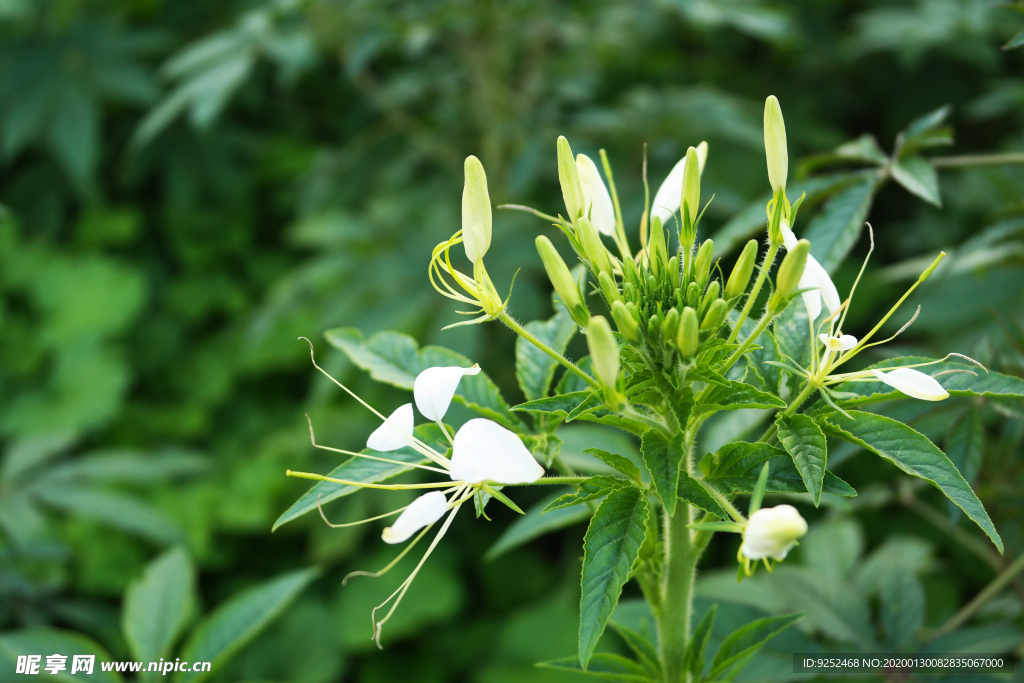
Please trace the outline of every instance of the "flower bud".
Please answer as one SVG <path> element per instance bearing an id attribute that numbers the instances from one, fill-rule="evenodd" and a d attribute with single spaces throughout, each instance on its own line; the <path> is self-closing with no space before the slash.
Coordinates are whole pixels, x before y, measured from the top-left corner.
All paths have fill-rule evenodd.
<path id="1" fill-rule="evenodd" d="M 800 239 L 794 248 L 788 251 L 779 268 L 776 278 L 776 290 L 769 304 L 769 309 L 776 309 L 797 287 L 804 270 L 807 260 L 811 243 L 804 239 Z"/>
<path id="2" fill-rule="evenodd" d="M 785 504 L 770 508 L 762 508 L 751 514 L 744 531 L 740 552 L 744 557 L 755 561 L 765 559 L 783 560 L 799 538 L 807 534 L 808 526 L 806 522 L 794 507 Z"/>
<path id="3" fill-rule="evenodd" d="M 638 329 L 638 323 L 626 305 L 620 300 L 615 300 L 611 306 L 611 314 L 614 320 L 619 333 L 629 342 L 635 343 L 639 340 Z"/>
<path id="4" fill-rule="evenodd" d="M 694 308 L 688 306 L 683 309 L 677 334 L 677 346 L 681 355 L 685 358 L 692 357 L 696 352 L 699 341 L 698 319 L 697 314 Z"/>
<path id="5" fill-rule="evenodd" d="M 719 299 L 720 284 L 718 280 L 714 280 L 708 287 L 701 301 L 699 311 L 703 314 L 707 311 L 712 304 Z"/>
<path id="6" fill-rule="evenodd" d="M 706 282 L 711 269 L 714 247 L 713 241 L 709 239 L 704 242 L 699 249 L 694 262 L 695 274 L 694 278 L 697 282 L 702 284 Z"/>
<path id="7" fill-rule="evenodd" d="M 466 158 L 464 166 L 465 182 L 462 200 L 462 236 L 467 257 L 474 264 L 483 258 L 489 247 L 491 239 L 492 216 L 486 176 L 483 166 L 477 157 L 471 156 Z"/>
<path id="8" fill-rule="evenodd" d="M 618 346 L 607 320 L 602 316 L 592 316 L 587 326 L 587 341 L 594 371 L 598 379 L 605 387 L 614 388 L 617 382 L 620 366 Z"/>
<path id="9" fill-rule="evenodd" d="M 725 300 L 719 298 L 714 300 L 704 317 L 700 327 L 701 331 L 713 331 L 718 329 L 724 322 L 729 309 Z"/>
<path id="10" fill-rule="evenodd" d="M 660 322 L 657 315 L 652 315 L 647 322 L 647 330 L 649 343 L 656 348 L 660 343 Z"/>
<path id="11" fill-rule="evenodd" d="M 575 223 L 584 210 L 584 196 L 574 156 L 567 140 L 564 136 L 559 136 L 557 143 L 557 152 L 559 180 L 570 222 Z"/>
<path id="12" fill-rule="evenodd" d="M 535 243 L 542 260 L 544 267 L 555 290 L 577 324 L 586 325 L 589 318 L 589 312 L 583 302 L 576 282 L 563 260 L 548 238 L 542 235 L 536 238 Z"/>
<path id="13" fill-rule="evenodd" d="M 615 236 L 615 217 L 613 204 L 607 188 L 603 182 L 596 166 L 590 158 L 583 154 L 579 154 L 576 158 L 576 166 L 582 189 L 584 202 L 584 214 L 589 214 L 594 226 L 599 233 L 610 236 Z"/>
<path id="14" fill-rule="evenodd" d="M 745 246 L 732 271 L 728 280 L 725 291 L 725 299 L 731 299 L 744 293 L 751 277 L 757 256 L 757 240 L 751 239 Z"/>
<path id="15" fill-rule="evenodd" d="M 676 341 L 677 335 L 680 319 L 679 311 L 675 308 L 673 308 L 668 311 L 662 324 L 662 338 L 668 341 Z"/>
<path id="16" fill-rule="evenodd" d="M 649 266 L 652 274 L 658 275 L 662 269 L 667 268 L 668 258 L 668 252 L 664 230 L 659 218 L 655 217 L 650 226 L 649 244 Z"/>
<path id="17" fill-rule="evenodd" d="M 687 149 L 685 170 L 683 180 L 681 207 L 685 205 L 691 231 L 699 211 L 700 193 L 701 166 L 697 152 L 693 146 Z M 685 242 L 692 246 L 693 236 L 687 238 Z"/>
<path id="18" fill-rule="evenodd" d="M 603 244 L 592 222 L 586 218 L 580 218 L 577 224 L 579 233 L 585 254 L 590 263 L 593 270 L 597 273 L 613 273 L 607 250 Z"/>
<path id="19" fill-rule="evenodd" d="M 692 282 L 687 286 L 686 295 L 686 305 L 695 308 L 699 307 L 701 290 L 700 286 L 696 282 Z"/>
<path id="20" fill-rule="evenodd" d="M 785 190 L 788 172 L 788 152 L 785 126 L 780 106 L 776 97 L 772 95 L 767 98 L 764 111 L 764 137 L 769 179 L 773 192 L 777 194 Z"/>
<path id="21" fill-rule="evenodd" d="M 601 272 L 598 276 L 598 282 L 601 290 L 605 298 L 609 305 L 615 301 L 623 301 L 618 288 L 613 279 L 607 272 Z"/>

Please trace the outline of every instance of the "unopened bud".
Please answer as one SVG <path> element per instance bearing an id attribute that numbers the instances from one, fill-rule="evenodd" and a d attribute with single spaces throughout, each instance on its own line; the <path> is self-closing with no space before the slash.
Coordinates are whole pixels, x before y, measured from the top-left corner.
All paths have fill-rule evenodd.
<path id="1" fill-rule="evenodd" d="M 616 386 L 620 366 L 618 346 L 607 320 L 602 316 L 592 316 L 587 326 L 587 341 L 594 371 L 598 379 L 605 387 L 612 388 Z"/>
<path id="2" fill-rule="evenodd" d="M 564 200 L 570 221 L 575 223 L 584 210 L 584 198 L 582 186 L 579 177 L 575 158 L 568 142 L 564 136 L 559 136 L 557 143 L 557 153 L 559 180 Z"/>
<path id="3" fill-rule="evenodd" d="M 714 249 L 714 245 L 713 241 L 709 239 L 704 242 L 701 246 L 694 261 L 695 271 L 695 280 L 702 284 L 706 282 L 711 268 Z"/>
<path id="4" fill-rule="evenodd" d="M 725 289 L 725 299 L 731 299 L 744 293 L 751 277 L 757 256 L 757 240 L 752 239 L 746 244 L 731 273 Z"/>
<path id="5" fill-rule="evenodd" d="M 695 308 L 699 307 L 701 290 L 700 286 L 695 282 L 690 282 L 686 291 L 686 305 Z"/>
<path id="6" fill-rule="evenodd" d="M 586 325 L 589 318 L 589 312 L 583 303 L 578 286 L 570 271 L 553 245 L 547 237 L 542 235 L 536 238 L 535 243 L 542 260 L 544 267 L 555 290 L 575 321 L 582 326 Z"/>
<path id="7" fill-rule="evenodd" d="M 771 508 L 760 508 L 751 515 L 742 534 L 743 539 L 740 549 L 741 554 L 748 559 L 756 561 L 768 558 L 780 561 L 784 559 L 798 540 L 808 532 L 808 524 L 794 507 L 784 504 Z"/>
<path id="8" fill-rule="evenodd" d="M 613 273 L 607 250 L 603 244 L 596 229 L 591 221 L 586 218 L 580 218 L 577 224 L 579 233 L 585 254 L 595 273 Z"/>
<path id="9" fill-rule="evenodd" d="M 692 229 L 698 215 L 700 198 L 701 166 L 697 152 L 693 146 L 687 149 L 685 170 L 683 180 L 681 207 L 685 206 L 689 225 Z M 684 249 L 688 246 L 692 246 L 693 237 L 689 236 L 684 242 Z"/>
<path id="10" fill-rule="evenodd" d="M 464 164 L 465 183 L 462 198 L 462 232 L 465 251 L 468 258 L 474 264 L 483 258 L 490 245 L 492 228 L 492 216 L 486 176 L 483 166 L 476 156 L 468 156 Z"/>
<path id="11" fill-rule="evenodd" d="M 707 311 L 714 301 L 719 299 L 720 284 L 718 280 L 714 280 L 708 287 L 701 301 L 699 311 L 703 314 Z"/>
<path id="12" fill-rule="evenodd" d="M 667 268 L 668 254 L 665 235 L 663 227 L 659 218 L 656 215 L 650 225 L 650 232 L 648 244 L 649 262 L 650 272 L 655 275 L 659 274 L 663 268 Z"/>
<path id="13" fill-rule="evenodd" d="M 662 324 L 662 332 L 663 338 L 667 341 L 672 340 L 676 340 L 680 319 L 679 311 L 675 308 L 673 308 L 668 311 Z"/>
<path id="14" fill-rule="evenodd" d="M 628 342 L 636 343 L 639 339 L 638 331 L 639 326 L 635 318 L 625 304 L 620 300 L 615 300 L 611 306 L 611 314 L 619 332 Z"/>
<path id="15" fill-rule="evenodd" d="M 651 345 L 657 347 L 660 343 L 660 322 L 657 315 L 652 315 L 647 322 L 647 328 L 648 338 Z"/>
<path id="16" fill-rule="evenodd" d="M 607 272 L 601 272 L 598 276 L 598 282 L 605 299 L 610 304 L 616 301 L 623 301 L 618 288 L 613 279 Z"/>
<path id="17" fill-rule="evenodd" d="M 767 98 L 764 111 L 764 136 L 769 180 L 774 193 L 778 194 L 785 190 L 788 172 L 788 152 L 785 125 L 780 105 L 776 97 L 772 95 Z"/>
<path id="18" fill-rule="evenodd" d="M 729 309 L 724 299 L 715 299 L 708 309 L 700 326 L 700 330 L 705 331 L 713 331 L 718 329 L 724 322 Z"/>
<path id="19" fill-rule="evenodd" d="M 805 267 L 810 247 L 810 242 L 804 239 L 800 239 L 794 248 L 788 251 L 780 266 L 776 279 L 776 290 L 769 304 L 769 309 L 775 309 L 797 288 Z"/>
<path id="20" fill-rule="evenodd" d="M 681 355 L 685 358 L 692 357 L 696 352 L 699 341 L 698 319 L 696 310 L 688 306 L 683 309 L 677 334 L 677 346 Z"/>

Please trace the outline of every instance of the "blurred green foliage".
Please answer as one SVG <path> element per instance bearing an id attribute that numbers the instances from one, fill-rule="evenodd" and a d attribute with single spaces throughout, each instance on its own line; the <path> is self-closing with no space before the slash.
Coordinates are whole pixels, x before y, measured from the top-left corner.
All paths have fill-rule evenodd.
<path id="1" fill-rule="evenodd" d="M 311 516 L 269 535 L 272 522 L 306 487 L 282 475 L 287 466 L 325 472 L 338 462 L 311 449 L 302 413 L 311 414 L 323 443 L 358 448 L 373 420 L 313 373 L 301 334 L 318 341 L 324 364 L 376 406 L 393 405 L 401 394 L 374 384 L 318 338 L 332 326 L 401 330 L 425 343 L 442 343 L 480 362 L 513 402 L 519 396 L 510 362 L 514 337 L 495 325 L 439 331 L 458 317 L 425 281 L 430 248 L 457 230 L 464 156 L 476 153 L 487 169 L 494 204 L 514 202 L 553 212 L 559 204 L 553 140 L 564 133 L 581 153 L 608 148 L 627 216 L 638 216 L 644 143 L 652 182 L 657 182 L 691 143 L 710 141 L 704 193 L 715 196 L 705 221 L 714 231 L 766 192 L 760 105 L 770 92 L 784 102 L 792 158 L 819 153 L 868 133 L 887 151 L 908 120 L 950 103 L 955 155 L 1014 151 L 1024 147 L 1022 53 L 999 49 L 1023 27 L 1019 15 L 984 0 L 843 1 L 653 0 L 634 2 L 287 0 L 207 3 L 154 0 L 3 0 L 0 4 L 0 433 L 0 629 L 51 627 L 78 631 L 124 660 L 137 651 L 121 630 L 121 595 L 163 549 L 183 543 L 198 568 L 197 608 L 185 618 L 190 630 L 209 608 L 287 571 L 318 563 L 323 575 L 215 676 L 215 680 L 560 682 L 570 675 L 531 667 L 574 652 L 581 525 L 480 563 L 512 516 L 496 509 L 492 524 L 459 522 L 417 581 L 391 626 L 385 653 L 371 649 L 369 608 L 390 583 L 339 585 L 347 570 L 375 568 L 390 559 L 374 525 L 333 531 Z M 965 351 L 1004 373 L 1024 372 L 1024 235 L 1023 172 L 1014 166 L 939 167 L 940 210 L 889 183 L 869 213 L 878 245 L 850 327 L 877 319 L 880 306 L 940 247 L 950 252 L 949 263 L 914 300 L 923 314 L 890 353 Z M 1007 543 L 1007 560 L 991 554 L 973 528 L 951 525 L 944 506 L 927 492 L 870 486 L 891 474 L 860 468 L 853 449 L 842 473 L 866 498 L 810 547 L 836 546 L 852 533 L 878 558 L 878 541 L 898 528 L 919 551 L 912 590 L 927 598 L 910 627 L 936 628 L 1024 549 L 1024 406 L 988 399 L 902 415 L 961 460 Z M 550 315 L 547 285 L 531 238 L 548 227 L 523 213 L 497 212 L 488 267 L 496 283 L 517 278 L 511 307 L 525 321 Z M 377 498 L 355 496 L 324 510 L 337 523 L 380 513 Z M 720 614 L 721 627 L 773 606 L 724 591 L 737 612 Z M 1021 620 L 1022 586 L 977 619 Z M 812 618 L 812 627 L 772 647 L 814 650 L 810 637 L 837 634 Z M 787 659 L 771 669 L 752 667 L 746 677 L 785 679 Z M 856 257 L 835 273 L 842 292 L 856 275 Z M 712 551 L 727 568 L 736 549 L 724 543 Z M 863 637 L 892 636 L 883 617 Z"/>

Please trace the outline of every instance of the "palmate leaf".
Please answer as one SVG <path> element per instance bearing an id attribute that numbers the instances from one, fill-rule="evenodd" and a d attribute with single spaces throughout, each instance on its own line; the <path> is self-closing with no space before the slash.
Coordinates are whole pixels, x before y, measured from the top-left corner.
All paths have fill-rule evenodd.
<path id="1" fill-rule="evenodd" d="M 754 655 L 770 640 L 804 616 L 800 614 L 794 614 L 757 620 L 735 631 L 724 640 L 713 660 L 706 680 L 712 681 L 731 681 Z"/>
<path id="2" fill-rule="evenodd" d="M 448 349 L 436 346 L 427 346 L 419 349 L 416 341 L 410 336 L 394 332 L 380 332 L 365 340 L 360 331 L 353 328 L 335 328 L 325 332 L 325 337 L 330 344 L 344 352 L 355 365 L 368 372 L 376 380 L 411 391 L 417 375 L 427 368 L 438 366 L 472 367 L 473 363 L 468 359 Z M 523 431 L 523 424 L 510 410 L 495 384 L 484 372 L 461 378 L 454 399 L 471 410 L 514 431 Z"/>
<path id="3" fill-rule="evenodd" d="M 769 393 L 760 391 L 751 385 L 736 381 L 728 381 L 727 385 L 715 385 L 703 402 L 694 407 L 693 414 L 698 416 L 707 412 L 757 408 L 765 409 L 778 408 L 784 408 L 787 404 L 779 398 Z"/>
<path id="4" fill-rule="evenodd" d="M 515 350 L 516 358 L 516 376 L 520 387 L 528 400 L 534 400 L 547 396 L 556 369 L 558 365 L 557 361 L 523 337 L 517 337 Z M 563 306 L 555 302 L 555 315 L 546 321 L 533 321 L 526 324 L 525 329 L 558 353 L 564 353 L 569 342 L 579 329 Z"/>
<path id="5" fill-rule="evenodd" d="M 850 418 L 836 413 L 817 420 L 825 433 L 855 443 L 894 464 L 906 473 L 928 481 L 939 489 L 988 535 L 1001 554 L 1003 550 L 1002 540 L 982 504 L 963 477 L 946 455 L 926 437 L 905 424 L 884 416 L 860 411 L 849 411 Z"/>
<path id="6" fill-rule="evenodd" d="M 802 493 L 806 491 L 806 486 L 791 457 L 786 451 L 763 443 L 734 442 L 721 447 L 716 454 L 706 454 L 699 463 L 699 468 L 704 475 L 704 481 L 725 494 L 752 492 L 765 462 L 769 462 L 770 467 L 766 491 L 770 493 Z M 845 497 L 856 497 L 856 490 L 832 472 L 826 471 L 823 479 L 822 492 Z"/>
<path id="7" fill-rule="evenodd" d="M 822 431 L 810 416 L 800 414 L 785 416 L 780 414 L 776 421 L 780 441 L 787 452 L 792 456 L 794 464 L 800 473 L 808 492 L 812 495 L 813 501 L 816 507 L 820 504 L 820 498 L 826 470 L 826 438 Z"/>
<path id="8" fill-rule="evenodd" d="M 622 590 L 639 555 L 641 545 L 644 541 L 649 510 L 644 492 L 632 486 L 613 491 L 607 496 L 593 516 L 584 541 L 585 552 L 581 582 L 581 618 L 579 636 L 579 664 L 585 670 L 592 657 L 594 649 L 618 600 Z"/>
<path id="9" fill-rule="evenodd" d="M 386 480 L 413 469 L 415 465 L 427 462 L 427 457 L 409 447 L 405 447 L 399 450 L 383 453 L 367 449 L 361 452 L 409 464 L 399 465 L 363 458 L 353 457 L 331 471 L 325 476 L 364 483 L 374 483 Z M 275 521 L 272 531 L 332 500 L 358 491 L 359 487 L 324 481 L 320 481 L 312 487 Z M 448 443 L 436 424 L 425 424 L 416 427 L 413 433 L 415 437 L 442 453 L 447 451 Z"/>
<path id="10" fill-rule="evenodd" d="M 911 155 L 900 159 L 890 167 L 893 179 L 911 193 L 938 207 L 941 207 L 941 198 L 939 193 L 938 176 L 936 170 L 928 160 L 918 155 Z"/>
<path id="11" fill-rule="evenodd" d="M 560 393 L 550 397 L 535 400 L 514 406 L 511 410 L 551 416 L 569 421 L 578 420 L 603 424 L 619 428 L 636 435 L 643 434 L 647 427 L 626 418 L 621 417 L 606 409 L 600 392 L 596 392 L 588 387 L 587 389 L 565 393 Z"/>
<path id="12" fill-rule="evenodd" d="M 653 484 L 669 516 L 674 514 L 678 496 L 679 480 L 683 455 L 682 436 L 678 435 L 670 441 L 660 431 L 652 430 L 643 435 L 641 442 L 641 452 L 646 465 L 651 474 Z"/>

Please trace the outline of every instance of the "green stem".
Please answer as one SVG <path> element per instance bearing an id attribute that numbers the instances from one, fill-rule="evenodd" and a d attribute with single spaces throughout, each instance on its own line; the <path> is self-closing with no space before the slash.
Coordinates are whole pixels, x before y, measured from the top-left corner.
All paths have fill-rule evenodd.
<path id="1" fill-rule="evenodd" d="M 787 416 L 792 415 L 817 388 L 814 384 L 808 382 L 797 396 L 780 414 Z M 776 422 L 773 422 L 757 441 L 767 443 L 775 434 L 777 430 Z"/>
<path id="2" fill-rule="evenodd" d="M 772 265 L 779 249 L 779 245 L 772 244 L 766 253 L 753 288 L 748 295 L 747 300 L 736 324 L 727 341 L 730 343 L 734 343 L 742 328 L 743 323 L 748 316 L 757 298 L 767 276 L 768 271 Z"/>
<path id="3" fill-rule="evenodd" d="M 540 218 L 555 224 L 559 224 L 560 222 L 558 218 L 524 205 L 508 204 L 496 206 L 497 209 L 514 210 L 530 213 Z"/>
<path id="4" fill-rule="evenodd" d="M 687 673 L 685 667 L 685 655 L 690 636 L 690 627 L 693 597 L 693 592 L 697 555 L 693 543 L 692 532 L 688 526 L 692 521 L 692 507 L 681 502 L 676 507 L 675 514 L 667 519 L 665 542 L 665 558 L 662 609 L 659 624 L 661 653 L 666 683 L 686 683 Z"/>
<path id="5" fill-rule="evenodd" d="M 1024 153 L 1005 153 L 1001 154 L 969 155 L 940 157 L 936 157 L 929 160 L 936 168 L 947 168 L 979 166 L 1024 164 Z"/>
<path id="6" fill-rule="evenodd" d="M 584 481 L 588 477 L 576 476 L 553 476 L 549 477 L 543 477 L 535 481 L 524 484 L 501 484 L 505 486 L 546 485 L 555 485 L 578 484 Z"/>
<path id="7" fill-rule="evenodd" d="M 933 638 L 957 629 L 973 616 L 983 604 L 996 595 L 1020 573 L 1024 570 L 1024 553 L 1005 569 L 976 596 L 932 635 Z"/>
<path id="8" fill-rule="evenodd" d="M 601 385 L 594 379 L 581 370 L 573 363 L 538 339 L 512 318 L 505 310 L 498 315 L 498 319 L 512 330 L 533 344 L 561 364 L 569 371 L 576 375 L 594 389 L 601 389 Z"/>

